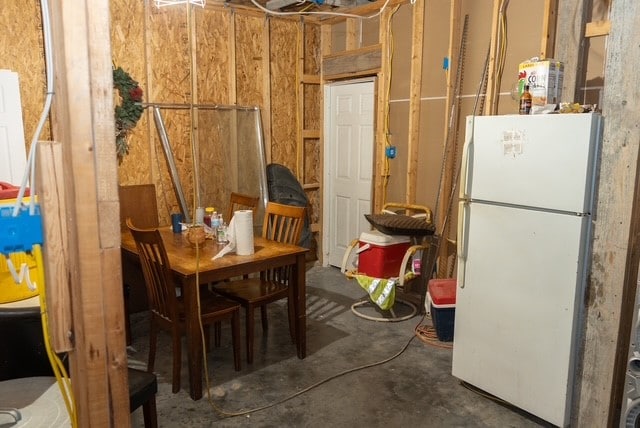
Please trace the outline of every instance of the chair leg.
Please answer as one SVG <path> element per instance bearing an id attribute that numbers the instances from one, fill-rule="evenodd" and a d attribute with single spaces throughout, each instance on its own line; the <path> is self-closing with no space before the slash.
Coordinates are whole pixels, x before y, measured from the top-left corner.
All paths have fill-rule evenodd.
<path id="1" fill-rule="evenodd" d="M 157 411 L 156 406 L 155 393 L 154 396 L 150 398 L 147 402 L 143 404 L 143 412 L 144 428 L 158 428 L 157 417 Z"/>
<path id="2" fill-rule="evenodd" d="M 247 357 L 247 361 L 249 364 L 253 363 L 254 325 L 254 311 L 252 306 L 248 305 L 246 308 L 246 335 Z"/>
<path id="3" fill-rule="evenodd" d="M 214 325 L 214 346 L 216 347 L 220 347 L 221 345 L 221 322 L 216 322 Z"/>
<path id="4" fill-rule="evenodd" d="M 211 348 L 210 341 L 211 343 L 210 336 L 210 330 L 209 325 L 205 325 L 204 327 L 203 325 L 203 331 L 205 342 L 205 354 L 210 352 Z"/>
<path id="5" fill-rule="evenodd" d="M 172 392 L 175 393 L 179 392 L 181 383 L 180 375 L 181 373 L 181 335 L 177 327 L 174 327 L 172 331 L 173 353 L 173 371 Z"/>
<path id="6" fill-rule="evenodd" d="M 232 340 L 234 363 L 234 367 L 236 371 L 241 371 L 241 354 L 240 331 L 240 312 L 241 311 L 237 310 L 233 312 L 231 320 L 232 334 Z"/>
<path id="7" fill-rule="evenodd" d="M 296 343 L 295 326 L 295 316 L 293 304 L 293 299 L 288 297 L 287 302 L 287 308 L 289 324 L 289 329 L 291 338 L 293 343 Z"/>
<path id="8" fill-rule="evenodd" d="M 157 333 L 158 328 L 155 321 L 154 322 L 153 317 L 150 321 L 149 340 L 150 338 L 149 347 L 149 351 L 147 371 L 150 372 L 154 372 L 155 358 L 157 343 Z"/>
<path id="9" fill-rule="evenodd" d="M 261 312 L 261 320 L 263 332 L 266 332 L 268 329 L 268 325 L 267 306 L 263 304 L 260 308 Z"/>

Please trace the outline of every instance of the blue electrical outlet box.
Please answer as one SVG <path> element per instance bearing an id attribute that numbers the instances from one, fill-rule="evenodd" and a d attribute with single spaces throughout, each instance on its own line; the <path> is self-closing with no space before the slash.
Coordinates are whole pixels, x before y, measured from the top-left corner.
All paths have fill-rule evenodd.
<path id="1" fill-rule="evenodd" d="M 17 216 L 13 216 L 14 204 L 11 203 L 7 204 L 0 204 L 0 253 L 7 254 L 14 252 L 30 252 L 34 244 L 43 244 L 43 238 L 42 218 L 39 204 L 35 204 L 35 211 L 33 215 L 30 214 L 28 206 L 21 206 Z"/>
<path id="2" fill-rule="evenodd" d="M 386 156 L 390 159 L 394 159 L 396 156 L 396 147 L 394 146 L 387 146 L 385 152 L 386 152 Z"/>

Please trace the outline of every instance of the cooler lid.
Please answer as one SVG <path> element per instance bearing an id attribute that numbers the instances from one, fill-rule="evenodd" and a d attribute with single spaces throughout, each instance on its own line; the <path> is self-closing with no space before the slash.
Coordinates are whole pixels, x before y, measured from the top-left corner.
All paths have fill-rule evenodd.
<path id="1" fill-rule="evenodd" d="M 457 281 L 454 277 L 450 279 L 433 279 L 428 282 L 428 292 L 434 307 L 454 307 L 456 300 L 456 295 Z"/>
<path id="2" fill-rule="evenodd" d="M 410 243 L 410 237 L 406 236 L 391 235 L 387 235 L 377 230 L 372 230 L 368 232 L 362 232 L 360 236 L 359 241 L 366 243 L 384 246 L 392 245 L 402 243 Z"/>

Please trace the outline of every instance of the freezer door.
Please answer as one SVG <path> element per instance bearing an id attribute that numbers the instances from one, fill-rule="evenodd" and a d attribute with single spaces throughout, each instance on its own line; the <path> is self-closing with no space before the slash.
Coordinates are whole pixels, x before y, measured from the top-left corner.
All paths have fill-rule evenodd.
<path id="1" fill-rule="evenodd" d="M 463 260 L 459 260 L 452 372 L 454 376 L 556 425 L 563 426 L 568 423 L 573 373 L 574 332 L 579 298 L 582 294 L 584 273 L 581 239 L 588 225 L 588 220 L 579 217 L 546 212 L 470 203 L 458 214 L 464 216 L 462 236 L 458 238 L 464 240 Z"/>
<path id="2" fill-rule="evenodd" d="M 593 182 L 595 163 L 599 143 L 601 116 L 597 114 L 553 114 L 549 115 L 516 115 L 468 117 L 466 142 L 469 162 L 466 191 L 471 199 L 572 212 L 591 212 Z"/>

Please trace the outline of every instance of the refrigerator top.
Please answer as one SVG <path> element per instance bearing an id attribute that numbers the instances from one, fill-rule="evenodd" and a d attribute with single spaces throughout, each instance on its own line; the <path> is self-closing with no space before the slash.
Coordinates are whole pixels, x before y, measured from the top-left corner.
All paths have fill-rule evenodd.
<path id="1" fill-rule="evenodd" d="M 466 140 L 464 149 L 461 190 L 461 198 L 479 201 L 574 213 L 592 213 L 595 176 L 601 136 L 601 116 L 596 113 L 578 114 L 518 115 L 492 116 L 467 116 Z"/>

